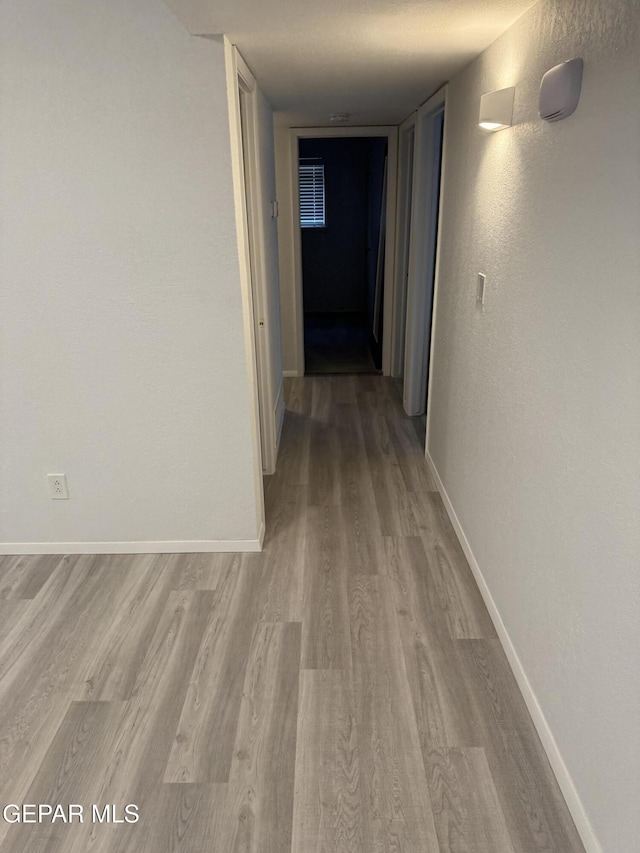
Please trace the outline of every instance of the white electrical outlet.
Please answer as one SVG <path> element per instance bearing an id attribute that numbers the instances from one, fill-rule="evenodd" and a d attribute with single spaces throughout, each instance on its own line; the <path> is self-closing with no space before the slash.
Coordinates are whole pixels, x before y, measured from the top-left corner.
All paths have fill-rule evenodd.
<path id="1" fill-rule="evenodd" d="M 69 499 L 68 487 L 67 486 L 66 475 L 62 474 L 48 474 L 47 477 L 50 491 L 51 499 L 56 500 L 65 500 Z"/>

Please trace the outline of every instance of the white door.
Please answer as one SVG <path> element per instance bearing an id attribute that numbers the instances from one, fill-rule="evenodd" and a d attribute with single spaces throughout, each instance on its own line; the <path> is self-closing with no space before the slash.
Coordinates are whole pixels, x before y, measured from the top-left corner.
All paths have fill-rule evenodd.
<path id="1" fill-rule="evenodd" d="M 420 415 L 426 412 L 427 386 L 431 341 L 432 317 L 438 237 L 445 101 L 446 90 L 441 90 L 421 107 L 417 115 L 415 141 L 414 174 L 407 297 L 403 403 L 407 415 Z"/>
<path id="2" fill-rule="evenodd" d="M 261 190 L 256 89 L 256 81 L 236 50 L 234 56 L 237 74 L 238 116 L 238 130 L 241 136 L 242 180 L 246 216 L 247 252 L 250 270 L 250 288 L 252 308 L 260 447 L 263 473 L 273 473 L 275 469 L 277 433 L 275 418 L 276 390 L 274 386 L 272 330 L 269 315 L 264 253 L 264 229 L 263 218 L 265 201 Z"/>
<path id="3" fill-rule="evenodd" d="M 264 348 L 261 340 L 264 329 L 264 318 L 260 303 L 260 296 L 257 285 L 256 262 L 256 236 L 253 224 L 254 214 L 251 206 L 255 203 L 253 197 L 252 177 L 248 164 L 251 149 L 250 128 L 250 109 L 249 94 L 239 85 L 239 95 L 243 148 L 243 164 L 245 183 L 245 199 L 249 237 L 249 250 L 251 274 L 251 287 L 254 321 L 257 380 L 261 452 L 263 470 L 268 469 L 269 447 L 266 440 L 265 419 L 266 411 L 264 366 L 262 356 Z"/>

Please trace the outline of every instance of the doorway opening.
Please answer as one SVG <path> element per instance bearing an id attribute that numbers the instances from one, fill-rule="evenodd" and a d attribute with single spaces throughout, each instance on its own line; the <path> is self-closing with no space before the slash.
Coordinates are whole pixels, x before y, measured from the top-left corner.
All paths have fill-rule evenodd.
<path id="1" fill-rule="evenodd" d="M 388 142 L 386 137 L 351 137 L 347 138 L 307 138 L 299 140 L 299 181 L 305 374 L 356 373 L 379 373 L 382 367 L 382 354 L 386 205 L 386 170 Z"/>

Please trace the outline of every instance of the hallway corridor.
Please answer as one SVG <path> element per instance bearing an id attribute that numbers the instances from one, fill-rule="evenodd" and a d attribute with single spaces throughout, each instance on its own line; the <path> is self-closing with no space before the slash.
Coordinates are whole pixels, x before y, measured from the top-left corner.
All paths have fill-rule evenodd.
<path id="1" fill-rule="evenodd" d="M 427 468 L 418 432 L 421 420 L 405 418 L 393 381 L 377 376 L 337 376 L 288 380 L 286 417 L 277 473 L 266 480 L 267 538 L 262 554 L 4 557 L 0 561 L 0 784 L 3 803 L 58 803 L 139 805 L 140 820 L 137 824 L 1 825 L 0 853 L 289 853 L 538 853 L 577 853 L 582 847 L 488 615 Z"/>

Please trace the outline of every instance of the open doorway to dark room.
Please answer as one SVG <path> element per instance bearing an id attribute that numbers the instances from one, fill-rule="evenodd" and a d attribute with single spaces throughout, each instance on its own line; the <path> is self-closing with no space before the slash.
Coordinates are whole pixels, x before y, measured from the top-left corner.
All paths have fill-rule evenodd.
<path id="1" fill-rule="evenodd" d="M 384 248 L 384 204 L 385 198 L 387 138 L 341 138 L 301 139 L 299 145 L 305 361 L 305 373 L 378 373 L 381 367 Z"/>

